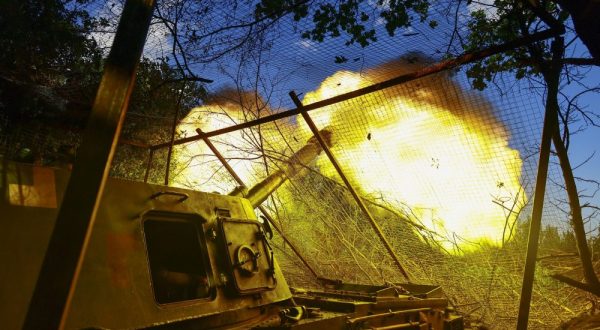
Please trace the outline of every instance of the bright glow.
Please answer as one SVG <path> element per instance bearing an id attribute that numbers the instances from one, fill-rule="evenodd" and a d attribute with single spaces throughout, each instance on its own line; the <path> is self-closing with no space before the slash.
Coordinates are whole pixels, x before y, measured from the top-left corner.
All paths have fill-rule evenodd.
<path id="1" fill-rule="evenodd" d="M 453 111 L 441 107 L 444 101 L 427 102 L 433 98 L 439 97 L 443 88 L 459 88 L 448 82 L 448 86 L 426 86 L 412 93 L 410 99 L 384 92 L 375 93 L 310 113 L 311 117 L 321 127 L 332 126 L 334 134 L 334 151 L 346 174 L 364 194 L 379 197 L 405 211 L 408 205 L 413 217 L 450 241 L 441 242 L 444 247 L 455 252 L 456 245 L 463 251 L 477 249 L 477 243 L 499 245 L 510 236 L 510 229 L 505 229 L 505 224 L 514 222 L 515 214 L 508 211 L 514 204 L 517 212 L 526 200 L 520 182 L 522 162 L 518 151 L 509 147 L 506 130 L 491 117 L 485 118 L 466 117 L 465 112 Z M 302 103 L 308 104 L 366 86 L 371 83 L 358 74 L 344 71 L 339 72 L 325 80 L 319 89 L 306 95 Z M 322 156 L 318 164 L 320 172 L 337 179 L 336 171 Z M 468 113 L 483 112 L 490 109 L 469 109 Z M 309 130 L 304 123 L 300 127 L 309 135 Z M 453 105 L 465 106 L 464 102 Z"/>
<path id="2" fill-rule="evenodd" d="M 477 249 L 480 244 L 499 245 L 510 237 L 511 230 L 504 225 L 515 222 L 516 212 L 527 202 L 520 183 L 522 161 L 517 150 L 509 148 L 507 131 L 491 114 L 491 105 L 475 98 L 478 108 L 473 109 L 456 83 L 443 79 L 423 81 L 418 88 L 382 91 L 311 112 L 311 116 L 320 128 L 329 127 L 333 133 L 333 150 L 348 177 L 364 195 L 381 198 L 389 205 L 447 239 L 438 242 L 450 252 L 462 252 Z M 235 185 L 205 144 L 200 141 L 178 149 L 176 154 L 181 164 L 179 174 L 174 178 L 178 185 L 206 191 L 229 192 Z M 237 173 L 249 186 L 265 175 L 264 165 L 259 161 L 260 155 L 253 139 L 239 131 L 212 139 Z M 225 103 L 218 105 L 208 105 L 194 109 L 179 127 L 180 132 L 194 133 L 197 126 L 208 132 L 245 121 L 238 104 Z M 353 72 L 341 71 L 326 79 L 317 90 L 306 94 L 302 103 L 309 104 L 372 84 L 373 79 Z M 330 178 L 340 179 L 325 155 L 320 155 L 317 161 L 319 171 Z M 304 121 L 300 121 L 293 136 L 298 143 L 307 141 L 311 134 Z M 273 150 L 284 150 L 285 145 L 279 146 L 268 146 Z M 220 176 L 213 175 L 220 168 Z M 286 199 L 284 191 L 279 197 Z"/>
<path id="3" fill-rule="evenodd" d="M 228 193 L 237 186 L 230 175 L 226 172 L 222 165 L 203 141 L 193 142 L 177 148 L 174 153 L 178 161 L 178 169 L 173 181 L 175 186 L 190 188 L 208 192 Z M 258 149 L 252 139 L 244 135 L 244 131 L 238 131 L 210 139 L 234 170 L 246 183 L 251 184 L 256 181 L 254 175 L 264 176 L 264 165 L 260 168 L 260 162 L 254 161 L 261 156 L 256 150 Z M 206 132 L 224 128 L 244 121 L 244 117 L 239 105 L 228 102 L 220 105 L 210 105 L 194 108 L 178 126 L 178 131 L 185 136 L 196 135 L 195 129 L 200 128 Z"/>

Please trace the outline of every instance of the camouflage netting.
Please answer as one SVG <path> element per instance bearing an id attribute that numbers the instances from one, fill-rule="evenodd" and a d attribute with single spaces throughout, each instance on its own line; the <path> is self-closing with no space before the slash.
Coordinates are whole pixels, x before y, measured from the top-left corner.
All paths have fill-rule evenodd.
<path id="1" fill-rule="evenodd" d="M 333 131 L 333 151 L 346 174 L 357 188 L 407 271 L 412 282 L 441 285 L 454 306 L 471 322 L 501 329 L 515 325 L 523 273 L 527 232 L 537 164 L 537 137 L 541 130 L 542 107 L 526 94 L 515 92 L 508 97 L 488 92 L 484 95 L 462 90 L 460 75 L 450 77 L 440 75 L 354 99 L 310 113 L 320 127 Z M 265 204 L 286 236 L 300 251 L 320 276 L 351 282 L 379 284 L 405 281 L 366 218 L 330 166 L 326 157 L 322 155 L 304 171 L 285 185 Z M 404 171 L 409 171 L 422 185 L 436 192 L 436 181 L 427 175 L 428 170 L 442 171 L 455 156 L 468 159 L 480 157 L 482 148 L 491 158 L 466 169 L 459 183 L 448 177 L 452 184 L 462 184 L 442 193 L 461 194 L 458 198 L 476 207 L 479 203 L 501 211 L 505 216 L 493 234 L 499 241 L 479 241 L 462 237 L 460 232 L 437 230 L 427 223 L 428 214 L 418 207 L 397 199 L 399 195 L 377 189 L 377 179 L 390 183 Z M 465 146 L 450 142 L 437 154 L 421 155 L 427 164 L 416 172 L 400 157 L 397 164 L 390 163 L 389 155 L 396 156 L 399 150 L 385 149 L 386 141 L 408 136 L 398 127 L 406 128 L 403 121 L 412 118 L 397 118 L 400 110 L 387 103 L 406 94 L 411 99 L 414 107 L 441 116 L 442 121 L 452 114 L 476 124 L 483 136 L 503 136 L 509 143 L 485 147 L 470 138 Z M 212 138 L 213 142 L 247 184 L 251 185 L 286 164 L 289 156 L 306 142 L 308 134 L 300 118 L 293 118 Z M 552 328 L 590 309 L 597 299 L 550 278 L 550 274 L 568 271 L 575 278 L 581 277 L 577 257 L 565 252 L 574 252 L 574 244 L 566 248 L 547 244 L 552 238 L 543 234 L 540 257 L 561 255 L 555 258 L 545 258 L 538 263 L 530 321 L 537 328 Z M 176 149 L 178 168 L 177 185 L 227 193 L 235 187 L 234 181 L 200 141 Z M 277 234 L 273 240 L 277 258 L 290 284 L 299 287 L 318 287 L 316 279 Z M 228 124 L 220 123 L 212 129 L 243 121 L 237 112 L 248 111 L 248 107 L 217 102 L 192 112 L 179 128 L 185 132 L 189 124 L 210 132 L 212 120 L 206 120 L 220 111 Z M 503 169 L 512 172 L 518 180 L 518 190 L 512 195 L 506 192 L 508 181 L 503 185 L 497 173 L 492 183 L 498 195 L 482 194 L 477 182 L 469 181 L 470 176 L 479 181 L 478 166 L 489 172 L 491 159 L 508 166 Z M 565 198 L 564 192 L 550 182 L 543 222 L 555 226 L 566 226 L 568 219 L 554 204 Z M 418 149 L 442 133 L 439 128 L 421 127 L 411 126 L 410 141 L 396 141 L 398 149 L 424 152 Z M 375 177 L 375 182 L 368 191 L 361 185 L 360 176 Z M 423 190 L 419 187 L 398 185 L 395 189 L 408 193 Z M 318 122 L 333 118 L 322 113 L 341 113 L 342 120 L 328 123 Z M 561 175 L 556 164 L 551 169 L 551 177 L 558 185 Z M 452 131 L 452 136 L 473 137 L 473 130 Z M 523 108 L 530 109 L 528 129 L 523 129 Z M 425 97 L 419 100 L 414 94 L 416 85 Z M 468 225 L 477 228 L 477 222 L 486 219 L 470 219 Z M 369 150 L 356 147 L 357 141 L 367 144 Z M 446 196 L 436 196 L 441 205 Z M 512 148 L 519 149 L 518 153 L 505 152 Z M 490 235 L 482 229 L 474 234 Z M 426 86 L 446 86 L 440 90 Z M 390 131 L 386 131 L 387 123 L 393 123 Z M 457 89 L 447 96 L 448 88 Z"/>
<path id="2" fill-rule="evenodd" d="M 412 282 L 441 285 L 451 303 L 468 321 L 495 329 L 513 328 L 516 324 L 543 119 L 543 89 L 536 81 L 516 81 L 512 76 L 499 74 L 494 84 L 482 92 L 474 91 L 465 73 L 468 65 L 308 112 L 319 128 L 333 132 L 332 151 L 390 242 Z M 383 35 L 366 49 L 335 39 L 319 43 L 297 37 L 307 23 L 285 18 L 262 32 L 228 29 L 211 36 L 214 46 L 195 49 L 187 38 L 180 48 L 158 18 L 154 20 L 143 55 L 150 61 L 169 57 L 166 63 L 175 69 L 174 58 L 182 59 L 181 49 L 193 55 L 186 59 L 190 70 L 215 82 L 204 86 L 209 97 L 195 108 L 180 109 L 175 139 L 196 135 L 196 127 L 207 133 L 295 107 L 287 93 L 293 89 L 306 105 L 406 73 L 461 52 L 460 35 L 466 34 L 469 9 L 460 11 L 443 1 L 429 9 L 438 26 L 433 30 L 426 21 L 398 32 L 396 38 Z M 320 276 L 350 282 L 380 284 L 406 281 L 325 155 L 321 155 L 263 204 L 286 236 L 295 245 Z M 542 222 L 546 229 L 542 234 L 529 321 L 532 329 L 554 328 L 580 314 L 594 312 L 599 299 L 549 278 L 549 274 L 560 273 L 582 280 L 581 267 L 575 252 L 561 171 L 556 158 L 552 156 Z M 249 187 L 290 162 L 289 157 L 312 136 L 302 118 L 294 116 L 210 138 Z M 119 145 L 113 164 L 113 176 L 134 180 L 163 184 L 166 169 L 167 147 L 152 152 L 143 146 L 169 142 L 176 107 L 172 105 L 159 114 L 131 109 L 126 119 L 123 140 L 143 142 Z M 210 192 L 229 193 L 237 184 L 201 140 L 174 147 L 169 184 Z M 0 155 L 17 159 L 25 146 L 50 155 L 45 164 L 53 165 L 53 151 L 59 163 L 72 161 L 79 135 L 70 129 L 68 135 L 35 126 L 10 127 L 7 117 L 0 113 Z M 272 246 L 290 286 L 315 288 L 317 280 L 276 232 Z M 91 35 L 103 49 L 110 46 L 123 1 L 87 1 L 80 7 L 106 19 L 107 26 Z M 206 6 L 201 28 L 204 33 L 224 22 L 239 24 L 245 9 Z M 223 54 L 221 47 L 254 33 L 259 36 L 251 44 Z M 167 16 L 175 10 L 177 1 L 166 1 L 161 13 Z M 589 219 L 585 229 L 597 228 L 597 219 Z M 590 241 L 595 248 L 599 242 L 590 231 Z"/>

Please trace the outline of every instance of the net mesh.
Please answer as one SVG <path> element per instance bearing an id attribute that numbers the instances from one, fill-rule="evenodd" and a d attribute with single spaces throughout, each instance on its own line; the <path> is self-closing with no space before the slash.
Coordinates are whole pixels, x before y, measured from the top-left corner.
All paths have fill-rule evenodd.
<path id="1" fill-rule="evenodd" d="M 499 74 L 494 84 L 482 92 L 473 91 L 462 67 L 308 112 L 319 128 L 333 132 L 332 151 L 381 228 L 413 283 L 440 284 L 452 305 L 473 324 L 484 324 L 497 330 L 515 326 L 522 282 L 528 227 L 536 175 L 543 115 L 543 89 L 530 81 L 521 81 Z M 216 100 L 180 111 L 175 139 L 194 136 L 196 127 L 209 132 L 295 107 L 287 92 L 294 89 L 306 105 L 409 72 L 442 58 L 460 53 L 470 8 L 458 10 L 449 2 L 440 2 L 430 8 L 430 20 L 400 31 L 396 38 L 381 34 L 378 41 L 365 48 L 332 38 L 319 43 L 296 37 L 311 25 L 285 18 L 258 32 L 250 44 L 227 52 L 224 47 L 237 41 L 249 31 L 242 27 L 214 35 L 214 47 L 184 39 L 180 49 L 162 19 L 154 18 L 143 55 L 152 60 L 169 57 L 168 66 L 179 68 L 174 59 L 184 60 L 181 50 L 186 50 L 188 69 L 215 82 L 204 87 Z M 299 175 L 292 178 L 263 204 L 281 230 L 321 276 L 351 282 L 380 284 L 406 281 L 325 155 L 321 155 Z M 582 276 L 577 257 L 572 255 L 574 245 L 558 246 L 554 237 L 567 242 L 570 225 L 563 180 L 557 159 L 552 156 L 543 214 L 540 258 L 537 263 L 530 317 L 530 328 L 552 328 L 596 306 L 598 299 L 548 277 L 558 271 L 580 280 Z M 291 117 L 210 138 L 248 187 L 288 164 L 290 156 L 305 144 L 312 134 L 301 117 Z M 80 134 L 70 126 L 60 130 L 34 126 L 11 127 L 8 115 L 1 113 L 0 152 L 7 158 L 19 159 L 25 147 L 59 163 L 72 162 Z M 202 141 L 175 146 L 169 184 L 210 192 L 228 193 L 235 188 L 236 182 Z M 166 169 L 167 147 L 155 150 L 122 143 L 118 148 L 112 168 L 113 176 L 163 185 Z M 123 133 L 126 138 L 152 145 L 169 141 L 175 106 L 153 115 L 135 108 L 128 112 Z M 277 233 L 272 244 L 287 281 L 294 287 L 315 287 L 319 283 Z M 90 36 L 107 51 L 115 32 L 123 1 L 113 0 L 104 2 L 86 1 L 77 8 L 107 20 L 103 28 Z M 205 7 L 203 33 L 218 31 L 224 22 L 242 23 L 248 9 L 223 10 L 224 6 Z M 64 98 L 91 98 L 66 84 L 56 88 Z M 177 1 L 167 1 L 159 7 L 165 17 L 172 15 Z M 191 6 L 181 21 L 193 25 Z M 430 28 L 431 19 L 438 23 L 435 29 Z M 587 224 L 596 229 L 595 218 Z"/>
<path id="2" fill-rule="evenodd" d="M 461 75 L 434 77 L 370 94 L 309 112 L 318 127 L 333 132 L 332 150 L 344 173 L 358 190 L 413 282 L 440 285 L 454 306 L 474 324 L 484 324 L 499 329 L 515 326 L 523 274 L 529 217 L 536 173 L 544 106 L 524 89 L 517 89 L 509 95 L 491 89 L 482 94 L 463 90 L 466 83 Z M 306 171 L 291 179 L 264 204 L 284 234 L 309 262 L 320 276 L 351 282 L 379 284 L 405 281 L 392 259 L 325 156 L 321 155 Z M 249 186 L 290 162 L 288 157 L 302 146 L 310 135 L 299 116 L 211 138 L 219 150 Z M 531 308 L 530 325 L 539 328 L 552 328 L 587 310 L 595 298 L 552 279 L 548 275 L 567 269 L 574 277 L 581 276 L 576 256 L 569 255 L 556 259 L 542 257 L 570 251 L 547 243 L 553 239 L 543 233 Z M 179 147 L 176 155 L 185 161 L 174 184 L 207 191 L 230 192 L 237 184 L 204 144 L 200 141 Z M 436 213 L 444 202 L 450 193 L 451 206 L 464 201 L 469 205 L 482 204 L 499 212 L 501 222 L 491 234 L 495 239 L 477 241 L 478 235 L 490 235 L 485 219 L 469 218 L 466 225 L 475 229 L 471 237 L 464 237 L 462 232 L 436 228 Z M 180 127 L 200 127 L 205 131 L 241 122 L 250 115 L 240 116 L 238 112 L 250 111 L 248 107 L 225 104 L 197 112 L 199 121 L 188 117 Z M 298 287 L 318 287 L 317 281 L 281 237 L 276 236 L 272 242 L 289 284 Z M 568 227 L 568 216 L 555 205 L 565 198 L 559 165 L 553 161 L 542 222 L 546 225 L 562 228 Z M 468 159 L 464 175 L 456 179 L 445 177 L 452 183 L 445 191 L 427 172 L 451 167 L 455 157 Z M 466 126 L 450 127 L 427 126 L 427 121 L 417 120 L 394 103 L 394 99 L 410 99 L 414 108 L 435 115 L 435 122 L 466 122 Z M 387 190 L 389 181 L 398 192 L 434 194 L 434 204 L 416 205 L 402 199 L 403 195 Z M 409 149 L 418 153 L 437 151 L 439 154 L 419 154 L 425 163 L 407 164 L 405 159 L 412 157 Z M 220 112 L 227 123 L 210 127 L 205 118 Z M 418 149 L 443 135 L 443 149 Z M 409 172 L 415 179 L 405 186 L 398 184 L 402 172 Z M 507 192 L 510 180 L 516 180 L 518 189 Z M 490 189 L 480 184 L 484 179 L 495 186 Z M 491 137 L 504 139 L 500 141 L 480 141 Z M 437 87 L 426 94 L 428 84 Z M 365 184 L 364 177 L 373 179 Z"/>

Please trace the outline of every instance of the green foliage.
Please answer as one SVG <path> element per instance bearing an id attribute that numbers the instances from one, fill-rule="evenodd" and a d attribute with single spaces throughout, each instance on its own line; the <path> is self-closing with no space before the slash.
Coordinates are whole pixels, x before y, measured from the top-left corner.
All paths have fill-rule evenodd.
<path id="1" fill-rule="evenodd" d="M 73 161 L 80 132 L 87 120 L 101 76 L 103 67 L 103 53 L 89 33 L 107 24 L 106 20 L 93 18 L 72 1 L 51 0 L 45 1 L 26 1 L 8 0 L 0 2 L 0 59 L 0 111 L 7 113 L 8 130 L 1 133 L 9 136 L 8 146 L 0 146 L 8 157 L 17 157 L 21 149 L 30 149 L 35 160 L 46 164 L 59 165 Z M 190 109 L 198 104 L 205 96 L 205 90 L 199 82 L 185 80 L 180 71 L 171 67 L 167 58 L 153 60 L 144 58 L 138 67 L 135 87 L 131 98 L 128 117 L 123 128 L 123 138 L 152 143 L 167 141 L 179 99 L 181 109 Z M 147 156 L 142 152 L 132 151 L 123 159 L 124 163 L 135 163 L 138 158 Z M 130 166 L 117 166 L 132 170 Z M 77 0 L 82 4 L 88 0 Z M 186 113 L 180 113 L 181 119 Z"/>
<path id="2" fill-rule="evenodd" d="M 398 29 L 409 27 L 416 20 L 423 22 L 427 20 L 429 8 L 432 2 L 425 0 L 379 0 L 370 2 L 364 0 L 322 1 L 310 2 L 295 0 L 276 1 L 272 0 L 262 0 L 255 6 L 255 15 L 257 19 L 273 18 L 292 13 L 295 21 L 312 20 L 312 26 L 300 32 L 303 38 L 321 42 L 328 38 L 344 37 L 346 45 L 358 43 L 362 48 L 377 41 L 377 32 L 374 27 L 376 21 L 382 20 L 389 36 L 394 36 Z M 468 34 L 464 45 L 466 51 L 474 51 L 488 46 L 501 44 L 548 28 L 538 16 L 525 3 L 506 0 L 496 0 L 489 6 L 494 8 L 494 13 L 487 13 L 482 9 L 471 12 L 471 18 L 468 23 Z M 517 79 L 541 75 L 540 62 L 550 58 L 549 44 L 545 42 L 539 42 L 531 46 L 514 49 L 485 59 L 474 64 L 466 72 L 476 89 L 483 90 L 500 72 L 512 72 Z M 543 2 L 543 9 L 562 23 L 569 18 L 569 14 L 560 8 L 553 2 Z M 343 56 L 335 56 L 335 63 L 344 63 L 348 60 Z M 432 29 L 439 25 L 435 19 L 427 22 Z"/>
<path id="3" fill-rule="evenodd" d="M 483 10 L 477 10 L 471 13 L 471 19 L 468 24 L 469 32 L 466 47 L 466 51 L 474 51 L 488 46 L 502 44 L 516 39 L 522 36 L 527 36 L 547 28 L 530 8 L 517 2 L 505 0 L 496 0 L 492 6 L 496 9 L 494 13 L 487 13 Z M 512 72 L 518 80 L 527 77 L 534 77 L 540 75 L 542 62 L 551 58 L 549 43 L 543 42 L 538 42 L 530 46 L 513 49 L 487 58 L 476 63 L 467 70 L 467 76 L 472 79 L 473 87 L 481 91 L 494 79 L 495 75 L 501 72 Z M 568 13 L 561 11 L 553 2 L 546 2 L 546 11 L 555 16 L 563 23 L 568 17 Z"/>
<path id="4" fill-rule="evenodd" d="M 551 226 L 547 226 L 540 232 L 540 248 L 550 250 L 557 250 L 565 252 L 577 252 L 576 241 L 575 236 L 572 230 L 563 231 L 559 231 L 558 227 Z"/>
<path id="5" fill-rule="evenodd" d="M 278 17 L 286 13 L 291 12 L 294 14 L 294 20 L 298 21 L 308 16 L 309 7 L 306 1 L 290 0 L 261 0 L 255 7 L 255 15 L 257 19 L 266 18 L 273 18 Z"/>
<path id="6" fill-rule="evenodd" d="M 101 69 L 101 53 L 94 41 L 86 36 L 85 32 L 95 28 L 100 24 L 85 11 L 67 9 L 66 6 L 72 1 L 29 1 L 7 0 L 0 2 L 0 81 L 0 104 L 8 110 L 10 118 L 34 118 L 38 116 L 52 116 L 59 112 L 77 111 L 78 105 L 89 101 L 94 95 Z M 70 95 L 65 95 L 68 90 Z"/>
<path id="7" fill-rule="evenodd" d="M 349 59 L 344 56 L 335 56 L 335 58 L 334 62 L 337 64 L 346 63 L 348 60 Z"/>
<path id="8" fill-rule="evenodd" d="M 193 81 L 188 81 L 181 75 L 180 71 L 173 68 L 169 65 L 167 58 L 161 58 L 154 60 L 143 58 L 139 65 L 134 89 L 130 106 L 133 111 L 140 113 L 158 115 L 164 115 L 173 114 L 181 92 L 181 103 L 180 108 L 189 110 L 193 107 L 198 105 L 200 101 L 206 99 L 206 91 L 200 83 Z"/>
<path id="9" fill-rule="evenodd" d="M 0 46 L 3 51 L 0 54 L 0 69 L 4 75 L 8 72 L 35 81 L 38 75 L 57 71 L 68 68 L 74 70 L 98 61 L 100 54 L 93 40 L 87 37 L 83 31 L 90 31 L 100 23 L 93 18 L 86 11 L 65 9 L 65 5 L 72 1 L 39 1 L 5 0 L 0 3 Z"/>
<path id="10" fill-rule="evenodd" d="M 427 19 L 430 2 L 426 0 L 379 0 L 374 4 L 380 17 L 374 17 L 368 14 L 367 6 L 371 5 L 362 0 L 351 0 L 331 2 L 323 1 L 309 5 L 305 1 L 291 0 L 278 1 L 268 0 L 262 0 L 255 8 L 255 14 L 256 18 L 277 17 L 291 12 L 295 21 L 300 21 L 310 16 L 313 23 L 312 27 L 302 32 L 301 36 L 306 39 L 321 42 L 328 38 L 334 38 L 346 36 L 346 45 L 357 43 L 363 47 L 377 41 L 377 33 L 372 23 L 379 18 L 383 19 L 386 31 L 390 36 L 394 36 L 397 29 L 409 27 L 414 19 L 412 15 L 416 14 L 421 22 Z M 431 27 L 437 26 L 437 22 L 433 21 L 429 23 Z"/>
<path id="11" fill-rule="evenodd" d="M 172 124 L 177 111 L 179 120 L 183 119 L 190 110 L 206 99 L 206 91 L 200 83 L 186 80 L 179 71 L 170 66 L 167 58 L 161 58 L 154 60 L 143 58 L 138 67 L 135 86 L 132 94 L 127 116 L 121 134 L 123 140 L 131 140 L 151 145 L 169 141 L 172 134 Z M 134 180 L 141 180 L 144 176 L 149 154 L 146 149 L 122 145 L 117 151 L 111 170 L 112 176 Z M 166 148 L 155 154 L 152 170 L 149 177 L 150 182 L 162 183 L 165 169 L 166 155 Z M 177 161 L 173 158 L 172 165 Z"/>
<path id="12" fill-rule="evenodd" d="M 539 249 L 543 251 L 551 251 L 548 253 L 565 252 L 576 252 L 576 243 L 574 233 L 572 230 L 562 230 L 557 227 L 550 225 L 542 227 L 539 238 Z M 527 248 L 529 233 L 529 229 L 531 222 L 531 217 L 530 217 L 518 222 L 516 228 L 515 235 L 508 245 L 509 246 L 518 250 L 523 251 Z"/>
<path id="13" fill-rule="evenodd" d="M 186 81 L 179 71 L 169 65 L 166 58 L 155 60 L 143 58 L 139 66 L 134 90 L 132 95 L 128 112 L 129 114 L 125 123 L 122 134 L 125 139 L 131 139 L 151 144 L 165 142 L 170 138 L 172 124 L 176 111 L 179 106 L 179 119 L 183 118 L 192 108 L 199 105 L 206 97 L 206 91 L 200 83 L 192 81 Z"/>

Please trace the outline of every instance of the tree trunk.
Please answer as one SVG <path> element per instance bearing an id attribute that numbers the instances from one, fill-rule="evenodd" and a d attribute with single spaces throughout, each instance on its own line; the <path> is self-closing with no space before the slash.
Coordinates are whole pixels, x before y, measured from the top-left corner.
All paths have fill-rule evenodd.
<path id="1" fill-rule="evenodd" d="M 591 290 L 598 292 L 600 289 L 600 283 L 596 275 L 593 267 L 591 255 L 588 247 L 579 198 L 576 184 L 566 148 L 560 136 L 560 130 L 557 124 L 552 135 L 552 140 L 558 157 L 562 172 L 571 212 L 571 225 L 574 231 L 577 247 L 581 261 L 585 280 Z M 546 106 L 553 114 L 553 116 L 558 116 L 559 111 L 558 96 L 560 76 L 562 69 L 562 58 L 564 55 L 564 43 L 562 38 L 557 38 L 552 46 L 553 55 L 553 59 L 548 66 L 544 65 L 542 72 L 547 86 L 547 93 Z"/>
<path id="2" fill-rule="evenodd" d="M 555 0 L 564 10 L 568 11 L 572 18 L 576 32 L 579 37 L 586 46 L 594 59 L 600 62 L 600 19 L 597 18 L 600 16 L 600 1 L 596 0 Z"/>
<path id="3" fill-rule="evenodd" d="M 596 290 L 600 290 L 600 283 L 593 267 L 591 255 L 588 247 L 579 198 L 576 184 L 566 149 L 563 142 L 560 137 L 560 133 L 557 126 L 552 138 L 562 171 L 571 211 L 571 223 L 576 239 L 577 247 L 583 268 L 583 272 L 586 283 Z"/>

